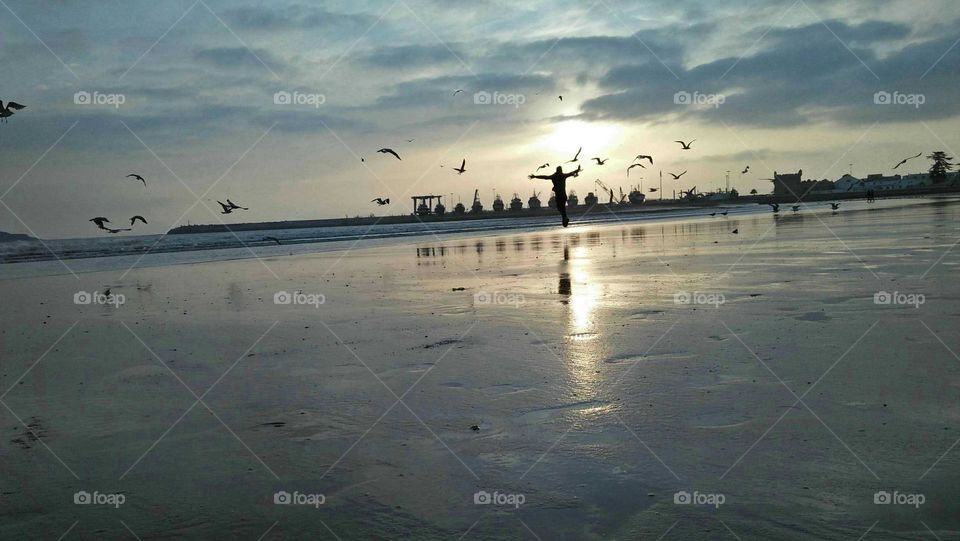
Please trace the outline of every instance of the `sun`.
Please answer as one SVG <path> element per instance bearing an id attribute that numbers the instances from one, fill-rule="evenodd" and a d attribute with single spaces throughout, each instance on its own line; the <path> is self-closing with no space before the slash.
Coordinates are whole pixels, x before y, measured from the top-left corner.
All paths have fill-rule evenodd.
<path id="1" fill-rule="evenodd" d="M 537 142 L 537 147 L 548 152 L 561 154 L 570 153 L 571 159 L 578 148 L 583 147 L 585 152 L 580 158 L 585 159 L 602 154 L 618 144 L 622 136 L 622 129 L 614 124 L 573 120 L 559 123 L 554 127 L 552 132 L 546 134 Z"/>

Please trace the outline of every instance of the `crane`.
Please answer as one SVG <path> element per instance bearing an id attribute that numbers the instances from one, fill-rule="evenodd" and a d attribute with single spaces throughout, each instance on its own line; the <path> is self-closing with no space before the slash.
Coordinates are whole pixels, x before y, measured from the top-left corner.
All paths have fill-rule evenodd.
<path id="1" fill-rule="evenodd" d="M 602 182 L 601 180 L 597 179 L 595 182 L 595 184 L 605 191 L 608 192 L 610 197 L 609 202 L 612 205 L 614 202 L 614 191 Z"/>

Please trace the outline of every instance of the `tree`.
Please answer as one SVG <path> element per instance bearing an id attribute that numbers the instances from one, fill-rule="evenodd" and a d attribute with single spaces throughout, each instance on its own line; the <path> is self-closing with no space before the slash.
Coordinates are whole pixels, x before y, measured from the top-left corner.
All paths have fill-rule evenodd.
<path id="1" fill-rule="evenodd" d="M 926 157 L 934 162 L 929 169 L 929 177 L 936 183 L 944 182 L 946 179 L 949 172 L 953 170 L 952 160 L 955 158 L 948 156 L 944 151 L 936 151 Z"/>

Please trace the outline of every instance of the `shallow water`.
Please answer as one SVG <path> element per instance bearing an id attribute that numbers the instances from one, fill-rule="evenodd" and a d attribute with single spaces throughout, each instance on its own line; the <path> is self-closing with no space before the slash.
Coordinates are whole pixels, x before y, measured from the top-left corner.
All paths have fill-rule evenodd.
<path id="1" fill-rule="evenodd" d="M 4 304 L 18 309 L 1 314 L 3 404 L 1 536 L 56 538 L 72 527 L 69 537 L 214 538 L 471 539 L 860 539 L 960 538 L 959 451 L 953 446 L 960 436 L 960 361 L 949 350 L 960 351 L 960 286 L 957 281 L 960 204 L 915 202 L 853 210 L 641 223 L 587 225 L 566 230 L 514 231 L 475 238 L 442 237 L 359 250 L 168 266 L 14 278 L 0 282 Z M 126 295 L 121 306 L 74 305 L 73 293 L 107 289 Z M 121 507 L 73 504 L 76 491 L 124 494 Z M 320 507 L 274 504 L 277 491 L 324 494 Z M 924 495 L 923 505 L 876 505 L 873 497 L 879 491 Z M 874 304 L 879 291 L 925 295 L 920 306 Z M 323 304 L 274 304 L 278 291 L 324 295 Z M 513 499 L 517 506 L 474 503 L 479 490 Z M 679 492 L 717 501 L 719 506 L 674 503 Z"/>

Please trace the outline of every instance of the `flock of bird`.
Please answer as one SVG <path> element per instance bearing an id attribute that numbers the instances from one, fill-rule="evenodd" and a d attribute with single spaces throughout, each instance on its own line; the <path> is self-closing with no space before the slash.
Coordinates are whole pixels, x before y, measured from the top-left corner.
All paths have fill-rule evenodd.
<path id="1" fill-rule="evenodd" d="M 142 215 L 136 215 L 130 218 L 130 227 L 126 228 L 112 228 L 105 225 L 111 223 L 107 217 L 99 216 L 92 218 L 88 221 L 92 222 L 100 229 L 109 233 L 114 234 L 125 231 L 131 231 L 135 223 L 139 221 L 145 225 L 149 223 Z M 227 203 L 217 201 L 222 208 L 221 214 L 229 214 L 236 210 L 250 210 L 246 207 L 242 207 L 234 203 L 230 199 L 226 199 Z M 143 186 L 147 187 L 146 179 L 141 175 L 137 173 L 130 173 L 124 178 L 142 182 Z M 267 240 L 276 240 L 269 237 Z"/>

